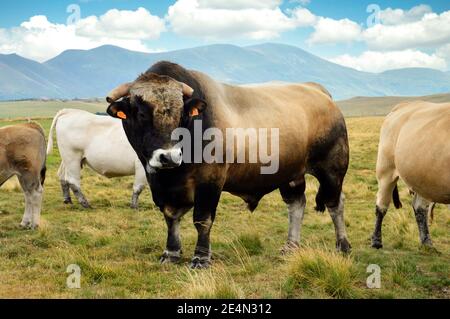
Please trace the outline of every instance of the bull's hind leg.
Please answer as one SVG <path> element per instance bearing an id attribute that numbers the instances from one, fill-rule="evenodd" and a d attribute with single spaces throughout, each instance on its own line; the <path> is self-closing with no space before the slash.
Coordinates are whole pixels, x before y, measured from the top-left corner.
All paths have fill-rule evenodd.
<path id="1" fill-rule="evenodd" d="M 70 190 L 69 183 L 66 181 L 65 176 L 66 175 L 65 170 L 64 162 L 61 162 L 60 166 L 58 170 L 58 174 L 60 182 L 62 192 L 63 196 L 63 200 L 64 204 L 73 204 L 70 193 Z"/>
<path id="2" fill-rule="evenodd" d="M 429 231 L 427 218 L 429 207 L 432 204 L 420 196 L 416 193 L 414 196 L 412 204 L 414 210 L 417 223 L 419 231 L 420 239 L 422 244 L 428 246 L 432 246 L 432 243 Z"/>
<path id="3" fill-rule="evenodd" d="M 310 171 L 318 180 L 320 184 L 318 192 L 316 196 L 316 211 L 323 211 L 327 208 L 334 224 L 336 235 L 336 249 L 343 252 L 348 252 L 352 249 L 347 237 L 344 218 L 344 196 L 342 192 L 343 181 L 348 167 L 348 145 L 346 135 L 343 135 L 335 140 L 329 151 L 324 154 L 319 151 L 315 158 L 317 162 L 309 164 L 311 165 Z"/>
<path id="4" fill-rule="evenodd" d="M 282 253 L 286 253 L 294 249 L 299 247 L 300 244 L 301 230 L 306 203 L 305 188 L 305 181 L 303 177 L 302 180 L 294 183 L 280 188 L 280 192 L 284 202 L 287 204 L 288 208 L 289 221 L 288 236 L 287 241 L 285 245 L 282 250 Z"/>

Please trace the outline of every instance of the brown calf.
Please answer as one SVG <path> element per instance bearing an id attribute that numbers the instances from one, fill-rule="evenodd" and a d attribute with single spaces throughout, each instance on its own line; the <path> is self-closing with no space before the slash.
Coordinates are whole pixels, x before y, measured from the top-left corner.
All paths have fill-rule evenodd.
<path id="1" fill-rule="evenodd" d="M 46 158 L 46 143 L 43 128 L 36 123 L 30 122 L 29 123 L 7 126 L 0 129 L 0 186 L 15 174 L 17 176 L 25 195 L 25 211 L 20 227 L 33 229 L 39 226 L 43 190 L 46 168 L 45 164 Z"/>

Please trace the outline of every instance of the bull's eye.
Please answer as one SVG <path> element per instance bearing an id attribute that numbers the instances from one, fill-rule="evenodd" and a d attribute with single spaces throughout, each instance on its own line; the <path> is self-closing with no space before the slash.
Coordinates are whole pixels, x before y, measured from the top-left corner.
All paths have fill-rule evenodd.
<path id="1" fill-rule="evenodd" d="M 145 121 L 147 118 L 146 114 L 142 113 L 143 112 L 138 112 L 138 119 L 142 121 Z"/>

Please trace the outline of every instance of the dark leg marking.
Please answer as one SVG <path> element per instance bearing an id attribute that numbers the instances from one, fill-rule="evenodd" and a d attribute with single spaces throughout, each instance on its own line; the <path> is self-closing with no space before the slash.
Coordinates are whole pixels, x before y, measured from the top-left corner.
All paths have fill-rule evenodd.
<path id="1" fill-rule="evenodd" d="M 138 200 L 140 195 L 144 189 L 146 187 L 143 185 L 141 185 L 137 190 L 133 192 L 132 196 L 131 205 L 130 203 L 130 208 L 134 209 L 138 209 Z"/>
<path id="2" fill-rule="evenodd" d="M 191 268 L 205 268 L 209 267 L 211 258 L 210 239 L 210 231 L 214 221 L 217 207 L 221 193 L 221 188 L 215 184 L 201 184 L 196 187 L 195 196 L 193 221 L 198 233 L 198 238 L 194 256 L 191 262 Z"/>
<path id="3" fill-rule="evenodd" d="M 165 218 L 168 229 L 168 233 L 167 240 L 166 249 L 160 259 L 160 263 L 164 264 L 165 263 L 178 263 L 181 259 L 182 256 L 181 243 L 179 235 L 179 228 L 180 218 L 173 218 L 165 215 Z"/>
<path id="4" fill-rule="evenodd" d="M 80 204 L 85 208 L 92 208 L 87 200 L 79 187 L 73 184 L 69 184 L 69 186 L 72 191 L 77 198 Z"/>
<path id="5" fill-rule="evenodd" d="M 60 181 L 62 191 L 63 195 L 64 204 L 73 204 L 70 194 L 70 187 L 68 182 L 64 181 Z"/>
<path id="6" fill-rule="evenodd" d="M 372 237 L 372 247 L 378 249 L 382 248 L 383 247 L 382 242 L 382 225 L 383 219 L 387 212 L 387 209 L 381 209 L 380 207 L 376 206 L 376 212 L 375 210 L 376 217 L 376 221 L 374 231 Z"/>
<path id="7" fill-rule="evenodd" d="M 417 194 L 415 194 L 413 201 L 413 207 L 417 224 L 418 226 L 420 238 L 422 244 L 428 246 L 432 246 L 432 242 L 429 231 L 428 224 L 428 210 L 430 203 L 426 201 Z"/>

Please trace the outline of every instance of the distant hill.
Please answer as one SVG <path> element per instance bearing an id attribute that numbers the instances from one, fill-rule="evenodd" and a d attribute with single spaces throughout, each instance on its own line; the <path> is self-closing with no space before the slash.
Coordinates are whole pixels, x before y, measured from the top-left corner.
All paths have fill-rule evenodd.
<path id="1" fill-rule="evenodd" d="M 160 53 L 147 53 L 135 52 L 109 45 L 89 50 L 69 50 L 44 63 L 39 63 L 14 55 L 0 55 L 0 99 L 46 98 L 81 98 L 105 96 L 110 89 L 120 83 L 134 79 L 154 63 L 161 60 L 173 61 L 191 69 L 195 69 L 206 73 L 220 81 L 239 84 L 272 81 L 300 82 L 313 81 L 324 84 L 337 100 L 358 96 L 425 95 L 450 92 L 450 73 L 421 68 L 393 70 L 377 74 L 359 71 L 329 62 L 296 47 L 280 44 L 269 43 L 259 45 L 244 47 L 229 45 L 213 45 Z"/>
<path id="2" fill-rule="evenodd" d="M 417 97 L 398 97 L 394 96 L 382 97 L 356 97 L 346 100 L 337 101 L 338 105 L 343 112 L 345 116 L 375 116 L 379 115 L 382 116 L 388 114 L 394 106 L 401 102 L 415 100 L 421 100 L 436 103 L 443 103 L 445 102 L 450 103 L 450 93 L 445 94 L 440 94 Z"/>
<path id="3" fill-rule="evenodd" d="M 47 118 L 52 117 L 56 114 L 58 110 L 65 108 L 73 108 L 86 110 L 93 113 L 98 113 L 105 114 L 107 106 L 107 102 L 103 99 L 73 100 L 35 100 L 13 101 L 0 101 L 0 119 L 33 118 Z M 441 94 L 418 97 L 357 97 L 346 100 L 337 101 L 337 104 L 343 112 L 346 117 L 385 116 L 397 104 L 403 101 L 414 100 L 423 100 L 437 103 L 450 102 L 450 93 L 446 94 Z"/>

